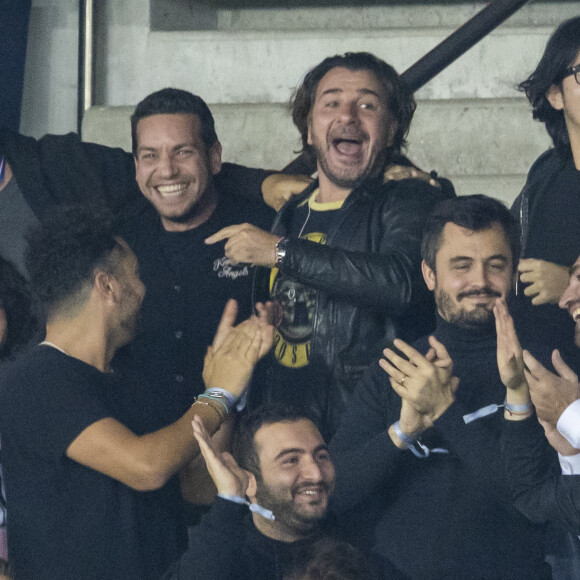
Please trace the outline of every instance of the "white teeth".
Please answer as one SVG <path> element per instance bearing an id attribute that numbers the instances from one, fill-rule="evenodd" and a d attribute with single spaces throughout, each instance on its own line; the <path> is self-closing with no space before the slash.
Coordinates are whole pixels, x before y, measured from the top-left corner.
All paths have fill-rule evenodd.
<path id="1" fill-rule="evenodd" d="M 181 193 L 187 188 L 187 184 L 174 184 L 170 185 L 157 186 L 156 188 L 161 195 L 165 197 L 177 196 Z"/>
<path id="2" fill-rule="evenodd" d="M 571 315 L 574 321 L 577 322 L 580 320 L 580 307 L 577 307 L 571 314 Z"/>

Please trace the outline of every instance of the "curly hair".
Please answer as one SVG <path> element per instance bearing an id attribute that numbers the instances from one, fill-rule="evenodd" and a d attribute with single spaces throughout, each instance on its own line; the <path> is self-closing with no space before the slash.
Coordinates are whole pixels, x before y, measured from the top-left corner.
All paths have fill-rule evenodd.
<path id="1" fill-rule="evenodd" d="M 28 246 L 25 257 L 27 268 L 30 275 L 31 287 L 41 303 L 47 308 L 48 315 L 63 308 L 68 309 L 83 304 L 88 296 L 86 292 L 97 268 L 114 274 L 120 258 L 124 255 L 125 251 L 118 241 L 114 223 L 109 214 L 103 210 L 81 205 L 60 206 L 44 220 L 42 226 L 34 229 L 27 236 Z"/>
<path id="2" fill-rule="evenodd" d="M 569 139 L 564 117 L 563 111 L 554 109 L 546 97 L 552 86 L 560 86 L 567 70 L 574 62 L 580 49 L 580 17 L 575 17 L 560 24 L 547 43 L 544 53 L 536 68 L 527 79 L 520 83 L 519 90 L 525 93 L 532 107 L 533 118 L 544 123 L 547 130 L 556 148 L 569 148 Z"/>
<path id="3" fill-rule="evenodd" d="M 39 326 L 34 312 L 32 295 L 28 284 L 25 279 L 11 262 L 0 256 L 0 303 L 5 312 L 7 325 L 7 332 L 6 339 L 0 348 L 0 360 L 10 357 L 17 351 L 27 345 L 35 334 Z"/>
<path id="4" fill-rule="evenodd" d="M 294 94 L 291 102 L 293 122 L 300 132 L 302 143 L 302 150 L 311 160 L 313 156 L 313 149 L 308 143 L 308 126 L 310 117 L 315 100 L 317 88 L 320 81 L 330 70 L 340 67 L 353 71 L 371 71 L 382 85 L 386 94 L 387 105 L 391 118 L 388 122 L 396 122 L 397 128 L 389 153 L 398 153 L 405 144 L 405 140 L 416 108 L 416 103 L 412 92 L 393 67 L 371 53 L 363 52 L 353 53 L 349 52 L 342 55 L 328 57 L 308 72 Z"/>
<path id="5" fill-rule="evenodd" d="M 184 90 L 173 88 L 165 88 L 147 96 L 138 104 L 131 118 L 132 152 L 135 157 L 138 149 L 137 132 L 137 126 L 140 120 L 153 115 L 166 114 L 192 114 L 199 117 L 201 126 L 201 137 L 205 145 L 209 148 L 217 141 L 214 118 L 205 101 L 198 96 Z"/>

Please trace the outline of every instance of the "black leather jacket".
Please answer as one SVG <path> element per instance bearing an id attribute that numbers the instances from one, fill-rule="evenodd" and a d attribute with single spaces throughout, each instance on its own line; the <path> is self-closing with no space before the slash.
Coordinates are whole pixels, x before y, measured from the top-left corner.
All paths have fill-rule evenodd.
<path id="1" fill-rule="evenodd" d="M 420 247 L 424 223 L 434 205 L 444 197 L 441 191 L 420 180 L 408 179 L 384 184 L 379 180 L 369 180 L 354 189 L 343 205 L 340 217 L 328 233 L 325 246 L 299 237 L 290 239 L 281 268 L 283 273 L 318 290 L 311 344 L 312 358 L 322 359 L 330 374 L 327 392 L 317 394 L 308 406 L 320 420 L 325 435 L 330 436 L 335 431 L 347 401 L 356 383 L 369 363 L 379 357 L 382 348 L 396 337 L 412 341 L 434 327 L 434 313 L 432 299 L 422 279 L 420 269 Z M 289 201 L 280 211 L 273 225 L 272 232 L 284 236 L 294 208 L 319 185 L 316 181 L 300 195 Z"/>

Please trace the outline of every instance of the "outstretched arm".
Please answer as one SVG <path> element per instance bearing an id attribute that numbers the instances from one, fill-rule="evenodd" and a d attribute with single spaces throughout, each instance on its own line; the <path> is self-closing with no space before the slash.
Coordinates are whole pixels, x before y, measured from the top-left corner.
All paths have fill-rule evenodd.
<path id="1" fill-rule="evenodd" d="M 196 415 L 200 416 L 208 432 L 215 433 L 227 413 L 219 402 L 204 399 L 198 401 L 176 422 L 158 431 L 138 437 L 114 418 L 104 418 L 88 426 L 68 446 L 66 453 L 69 458 L 118 480 L 137 490 L 158 489 L 177 471 L 198 453 L 198 445 L 191 432 L 191 422 Z M 231 329 L 218 345 L 209 349 L 204 366 L 203 376 L 206 387 L 221 387 L 237 397 L 243 393 L 262 350 L 263 334 L 271 335 L 256 320 L 250 319 Z"/>

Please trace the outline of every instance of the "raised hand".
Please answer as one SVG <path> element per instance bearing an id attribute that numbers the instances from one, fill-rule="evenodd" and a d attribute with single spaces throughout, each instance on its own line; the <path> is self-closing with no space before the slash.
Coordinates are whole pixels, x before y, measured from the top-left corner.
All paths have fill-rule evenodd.
<path id="1" fill-rule="evenodd" d="M 406 356 L 407 360 L 388 348 L 383 351 L 385 358 L 380 360 L 379 364 L 391 378 L 391 384 L 395 391 L 415 409 L 420 415 L 424 415 L 431 424 L 446 411 L 455 399 L 454 394 L 459 380 L 451 376 L 452 370 L 452 361 L 444 346 L 433 337 L 429 337 L 432 350 L 428 359 L 402 340 L 396 339 L 393 344 Z"/>
<path id="2" fill-rule="evenodd" d="M 200 417 L 196 416 L 192 421 L 193 433 L 199 445 L 200 451 L 205 461 L 209 473 L 219 493 L 238 496 L 245 497 L 251 474 L 239 467 L 233 457 L 227 452 L 221 453 L 216 449 L 212 440 L 206 430 Z"/>
<path id="3" fill-rule="evenodd" d="M 310 177 L 303 175 L 289 175 L 281 173 L 274 173 L 266 178 L 262 184 L 262 193 L 265 203 L 277 211 L 290 199 L 295 195 L 299 194 L 313 181 Z"/>
<path id="4" fill-rule="evenodd" d="M 579 390 L 578 377 L 563 361 L 558 350 L 554 350 L 552 357 L 552 362 L 558 374 L 557 375 L 549 371 L 531 355 L 527 350 L 523 354 L 526 367 L 525 374 L 529 387 L 532 401 L 536 409 L 536 413 L 539 419 L 555 426 L 561 414 L 572 402 L 579 398 Z"/>
<path id="5" fill-rule="evenodd" d="M 515 329 L 511 315 L 509 313 L 504 299 L 497 299 L 493 310 L 495 318 L 497 341 L 497 356 L 498 368 L 502 382 L 507 389 L 514 391 L 520 390 L 527 397 L 527 384 L 524 373 L 524 366 L 523 353 Z"/>
<path id="6" fill-rule="evenodd" d="M 412 166 L 407 166 L 392 164 L 386 167 L 383 176 L 383 182 L 386 183 L 389 181 L 399 181 L 407 179 L 419 179 L 426 182 L 435 187 L 441 188 L 440 182 L 433 178 L 431 174 Z"/>
<path id="7" fill-rule="evenodd" d="M 271 348 L 273 343 L 274 329 L 273 323 L 274 317 L 274 304 L 270 301 L 263 303 L 259 302 L 255 304 L 256 312 L 256 318 L 258 321 L 262 337 L 262 341 L 259 355 L 259 359 L 263 358 Z"/>
<path id="8" fill-rule="evenodd" d="M 531 304 L 538 305 L 549 303 L 556 304 L 568 285 L 570 273 L 569 268 L 550 262 L 542 260 L 529 258 L 520 260 L 518 270 L 521 282 L 527 285 L 524 291 L 524 295 L 533 297 Z"/>
<path id="9" fill-rule="evenodd" d="M 250 318 L 230 330 L 217 347 L 210 347 L 206 353 L 202 375 L 206 388 L 217 387 L 223 388 L 237 397 L 241 396 L 249 381 L 262 349 L 262 340 L 263 330 L 258 320 L 254 318 Z"/>

